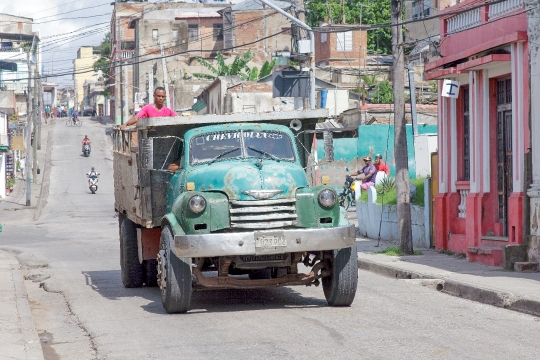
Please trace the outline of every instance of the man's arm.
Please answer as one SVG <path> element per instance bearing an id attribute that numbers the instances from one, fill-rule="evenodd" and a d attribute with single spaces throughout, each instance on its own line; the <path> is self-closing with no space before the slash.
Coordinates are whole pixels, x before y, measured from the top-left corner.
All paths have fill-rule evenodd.
<path id="1" fill-rule="evenodd" d="M 128 126 L 135 124 L 137 124 L 136 123 L 138 119 L 139 118 L 137 114 L 136 114 L 129 120 L 124 124 L 120 126 L 120 129 L 124 129 Z"/>

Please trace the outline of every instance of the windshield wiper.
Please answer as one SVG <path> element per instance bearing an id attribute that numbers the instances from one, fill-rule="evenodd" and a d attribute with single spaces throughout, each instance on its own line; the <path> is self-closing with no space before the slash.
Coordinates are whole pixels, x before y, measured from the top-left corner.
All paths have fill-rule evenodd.
<path id="1" fill-rule="evenodd" d="M 248 149 L 252 150 L 263 155 L 265 155 L 279 162 L 281 159 L 277 157 L 276 156 L 264 151 L 254 148 L 250 146 L 248 146 Z"/>
<path id="2" fill-rule="evenodd" d="M 240 149 L 240 147 L 236 147 L 232 149 L 231 149 L 220 154 L 215 157 L 208 162 L 209 165 L 213 163 L 216 159 L 217 160 L 222 157 L 228 154 Z"/>

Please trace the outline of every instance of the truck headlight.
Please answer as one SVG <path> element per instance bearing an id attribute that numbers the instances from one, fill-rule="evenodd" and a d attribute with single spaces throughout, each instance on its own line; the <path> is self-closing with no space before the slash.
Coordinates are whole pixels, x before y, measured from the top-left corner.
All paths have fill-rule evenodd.
<path id="1" fill-rule="evenodd" d="M 318 199 L 320 204 L 324 207 L 329 208 L 333 206 L 336 203 L 337 197 L 336 193 L 333 190 L 329 189 L 323 189 L 319 194 Z"/>
<path id="2" fill-rule="evenodd" d="M 194 195 L 189 199 L 188 203 L 191 210 L 195 213 L 200 213 L 204 211 L 206 207 L 206 201 L 203 196 L 199 195 Z"/>

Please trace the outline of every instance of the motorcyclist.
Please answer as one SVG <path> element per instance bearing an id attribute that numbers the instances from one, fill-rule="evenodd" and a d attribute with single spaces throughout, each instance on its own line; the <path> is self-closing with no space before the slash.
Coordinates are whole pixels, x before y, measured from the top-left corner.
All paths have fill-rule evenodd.
<path id="1" fill-rule="evenodd" d="M 91 169 L 89 173 L 87 173 L 87 177 L 89 178 L 98 177 L 99 174 L 96 172 L 94 167 L 91 167 Z"/>
<path id="2" fill-rule="evenodd" d="M 91 152 L 91 142 L 87 135 L 85 135 L 84 139 L 82 141 L 82 152 L 84 152 L 84 145 L 87 144 L 89 145 L 90 149 Z"/>

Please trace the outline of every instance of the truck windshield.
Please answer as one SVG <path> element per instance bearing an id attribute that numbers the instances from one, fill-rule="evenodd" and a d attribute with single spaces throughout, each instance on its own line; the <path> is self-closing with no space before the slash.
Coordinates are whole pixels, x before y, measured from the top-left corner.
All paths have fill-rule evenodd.
<path id="1" fill-rule="evenodd" d="M 248 157 L 272 159 L 278 161 L 282 160 L 289 161 L 295 161 L 295 157 L 290 137 L 285 133 L 277 131 L 228 131 L 209 133 L 192 138 L 190 142 L 190 163 L 193 165 L 231 158 L 243 158 Z"/>

